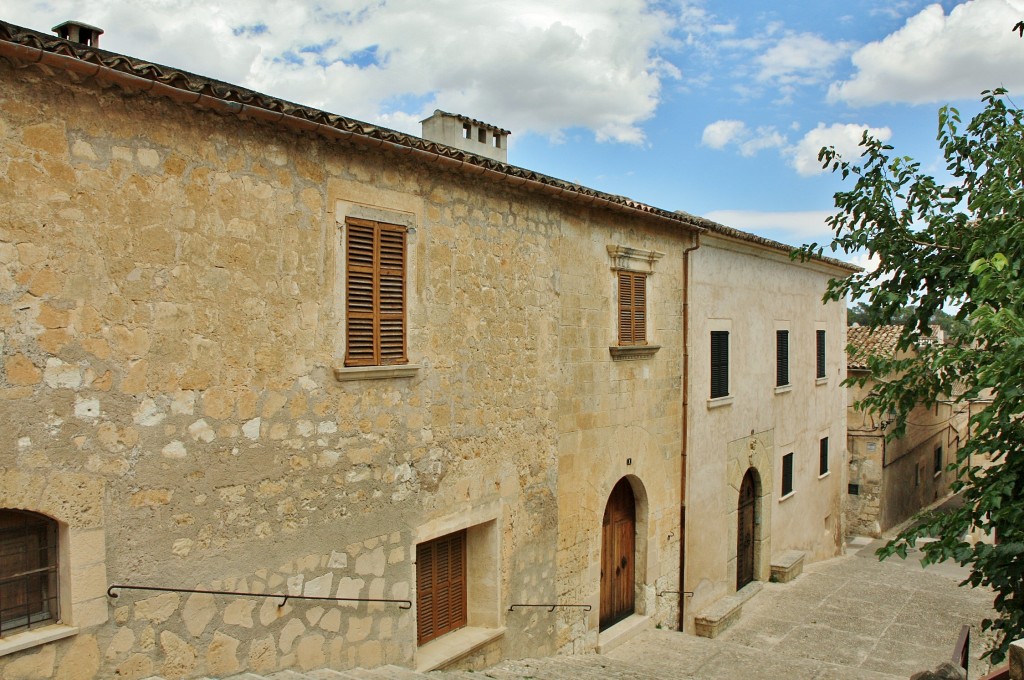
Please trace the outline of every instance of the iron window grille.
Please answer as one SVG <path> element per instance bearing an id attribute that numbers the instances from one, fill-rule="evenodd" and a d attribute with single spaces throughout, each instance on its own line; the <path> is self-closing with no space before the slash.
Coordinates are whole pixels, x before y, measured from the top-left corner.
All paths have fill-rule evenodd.
<path id="1" fill-rule="evenodd" d="M 59 575 L 58 566 L 57 523 L 43 516 L 21 510 L 0 510 L 0 635 L 32 628 L 58 620 Z"/>

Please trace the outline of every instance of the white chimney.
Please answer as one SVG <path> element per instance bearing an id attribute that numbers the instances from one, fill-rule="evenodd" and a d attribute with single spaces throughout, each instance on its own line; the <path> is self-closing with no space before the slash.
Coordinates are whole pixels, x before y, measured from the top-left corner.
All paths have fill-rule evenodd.
<path id="1" fill-rule="evenodd" d="M 99 48 L 99 36 L 104 33 L 103 29 L 80 22 L 71 20 L 72 21 L 66 21 L 50 29 L 56 33 L 60 38 L 95 48 Z"/>
<path id="2" fill-rule="evenodd" d="M 433 115 L 421 122 L 422 130 L 421 136 L 425 139 L 450 146 L 507 164 L 507 151 L 509 131 L 462 115 L 449 113 L 436 109 Z"/>

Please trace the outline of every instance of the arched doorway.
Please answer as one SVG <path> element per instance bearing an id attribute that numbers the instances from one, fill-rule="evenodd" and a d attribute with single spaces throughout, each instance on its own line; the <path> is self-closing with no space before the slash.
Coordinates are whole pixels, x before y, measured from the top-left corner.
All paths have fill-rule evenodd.
<path id="1" fill-rule="evenodd" d="M 634 613 L 635 605 L 635 559 L 636 507 L 633 490 L 626 478 L 622 478 L 613 488 L 604 512 L 602 531 L 601 573 L 600 594 L 600 630 L 604 630 Z"/>
<path id="2" fill-rule="evenodd" d="M 749 469 L 744 476 L 741 484 L 738 505 L 737 556 L 737 574 L 736 589 L 740 589 L 754 580 L 755 517 L 756 505 L 756 484 L 755 473 L 753 469 Z"/>

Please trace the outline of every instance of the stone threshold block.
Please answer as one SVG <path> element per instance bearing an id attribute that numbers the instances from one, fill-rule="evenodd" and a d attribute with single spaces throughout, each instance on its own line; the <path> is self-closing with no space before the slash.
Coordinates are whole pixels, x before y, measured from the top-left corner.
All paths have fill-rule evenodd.
<path id="1" fill-rule="evenodd" d="M 805 552 L 797 550 L 791 550 L 774 557 L 771 563 L 771 574 L 770 578 L 772 582 L 785 583 L 789 582 L 793 580 L 802 573 Z"/>
<path id="2" fill-rule="evenodd" d="M 733 595 L 726 596 L 716 602 L 695 617 L 696 634 L 701 637 L 714 638 L 718 636 L 739 619 L 742 609 L 742 605 L 760 591 L 764 587 L 761 582 L 755 581 L 750 583 Z"/>

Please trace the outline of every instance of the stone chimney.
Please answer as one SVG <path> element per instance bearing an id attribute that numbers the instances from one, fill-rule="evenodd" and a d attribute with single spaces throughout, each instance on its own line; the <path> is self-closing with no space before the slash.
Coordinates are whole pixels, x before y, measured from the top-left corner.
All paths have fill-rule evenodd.
<path id="1" fill-rule="evenodd" d="M 104 33 L 103 29 L 80 22 L 71 20 L 73 21 L 66 21 L 50 29 L 56 33 L 60 38 L 95 48 L 99 48 L 99 36 Z"/>
<path id="2" fill-rule="evenodd" d="M 457 148 L 477 155 L 486 157 L 507 164 L 507 150 L 509 131 L 462 115 L 449 113 L 436 109 L 433 115 L 421 122 L 422 130 L 421 136 L 425 139 Z"/>

